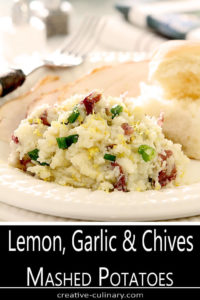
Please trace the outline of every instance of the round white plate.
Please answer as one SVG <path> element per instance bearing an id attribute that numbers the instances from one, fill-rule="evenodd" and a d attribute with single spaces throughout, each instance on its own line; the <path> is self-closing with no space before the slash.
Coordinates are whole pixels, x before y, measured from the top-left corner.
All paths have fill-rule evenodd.
<path id="1" fill-rule="evenodd" d="M 71 187 L 64 187 L 53 183 L 43 182 L 7 165 L 7 158 L 9 151 L 7 144 L 0 142 L 0 201 L 10 205 L 40 213 L 65 218 L 72 218 L 86 220 L 125 221 L 131 221 L 162 220 L 194 216 L 200 214 L 200 181 L 197 183 L 171 189 L 164 189 L 160 191 L 134 192 L 127 193 L 119 192 L 118 191 L 108 194 L 102 191 L 90 191 L 86 189 L 75 189 Z M 91 56 L 89 60 L 83 65 L 70 71 L 70 73 L 66 70 L 60 73 L 65 80 L 73 80 L 77 78 L 87 70 L 105 63 L 125 61 L 136 57 L 128 53 L 120 53 L 116 55 L 115 53 L 103 54 L 98 53 Z M 193 164 L 195 172 L 195 182 L 200 174 L 200 163 L 196 162 Z M 25 90 L 31 84 L 30 80 L 22 89 Z M 21 93 L 19 89 L 16 93 Z"/>
<path id="2" fill-rule="evenodd" d="M 38 213 L 32 211 L 26 210 L 13 206 L 8 205 L 0 202 L 0 222 L 52 222 L 80 222 L 81 220 L 57 217 L 44 214 Z M 184 218 L 167 220 L 167 221 L 172 222 L 200 222 L 200 216 L 193 216 L 195 217 L 190 217 Z"/>
<path id="3" fill-rule="evenodd" d="M 0 222 L 47 222 L 66 222 L 75 221 L 69 219 L 52 216 L 47 215 L 33 212 L 31 211 L 26 210 L 13 206 L 8 205 L 0 202 Z"/>
<path id="4" fill-rule="evenodd" d="M 75 189 L 71 187 L 65 187 L 52 183 L 44 182 L 22 172 L 9 166 L 5 163 L 0 163 L 0 201 L 10 205 L 50 215 L 68 218 L 73 218 L 87 220 L 126 221 L 135 221 L 156 220 L 169 219 L 196 215 L 200 213 L 200 183 L 190 185 L 171 189 L 165 189 L 161 191 L 133 192 L 128 193 L 118 192 L 118 191 L 108 194 L 102 191 L 92 191 L 85 189 Z"/>

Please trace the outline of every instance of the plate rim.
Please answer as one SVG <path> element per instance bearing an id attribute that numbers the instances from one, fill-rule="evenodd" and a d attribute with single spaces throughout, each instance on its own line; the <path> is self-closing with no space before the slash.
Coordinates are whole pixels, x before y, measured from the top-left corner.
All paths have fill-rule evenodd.
<path id="1" fill-rule="evenodd" d="M 200 183 L 188 185 L 156 191 L 134 192 L 125 193 L 116 191 L 109 194 L 103 191 L 91 191 L 83 188 L 75 189 L 72 187 L 60 186 L 55 183 L 44 182 L 18 170 L 1 163 L 0 166 L 0 201 L 7 204 L 40 213 L 60 217 L 76 219 L 106 221 L 144 221 L 165 220 L 192 216 L 200 214 Z M 15 198 L 10 198 L 10 194 L 15 192 Z"/>

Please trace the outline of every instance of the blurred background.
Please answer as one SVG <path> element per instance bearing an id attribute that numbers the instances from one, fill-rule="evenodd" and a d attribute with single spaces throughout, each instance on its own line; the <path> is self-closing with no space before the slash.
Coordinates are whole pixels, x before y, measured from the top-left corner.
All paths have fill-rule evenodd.
<path id="1" fill-rule="evenodd" d="M 6 64 L 15 65 L 30 61 L 30 56 L 32 61 L 38 57 L 45 56 L 58 48 L 63 42 L 67 41 L 74 32 L 78 30 L 80 25 L 87 17 L 92 15 L 104 19 L 104 26 L 94 44 L 92 51 L 123 51 L 152 52 L 156 46 L 168 39 L 200 39 L 200 0 L 168 0 L 170 1 L 160 0 L 72 0 L 0 0 L 0 61 L 1 65 Z"/>

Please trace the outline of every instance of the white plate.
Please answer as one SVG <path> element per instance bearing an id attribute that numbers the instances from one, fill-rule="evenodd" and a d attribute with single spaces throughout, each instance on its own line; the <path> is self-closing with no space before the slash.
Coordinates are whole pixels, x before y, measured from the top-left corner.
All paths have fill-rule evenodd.
<path id="1" fill-rule="evenodd" d="M 49 215 L 67 218 L 72 218 L 86 220 L 126 221 L 160 220 L 177 218 L 196 215 L 200 214 L 200 183 L 197 183 L 171 189 L 164 189 L 161 191 L 155 191 L 123 193 L 118 191 L 108 194 L 102 191 L 97 191 L 93 192 L 86 189 L 75 189 L 71 187 L 65 187 L 50 183 L 41 181 L 30 176 L 16 169 L 9 167 L 6 162 L 9 150 L 7 144 L 0 142 L 0 201 L 13 206 Z M 90 68 L 99 65 L 112 62 L 125 61 L 136 56 L 129 53 L 120 53 L 116 55 L 115 53 L 103 54 L 99 53 L 91 56 L 89 61 L 70 72 L 66 71 L 60 74 L 67 80 L 74 80 Z M 197 162 L 191 166 L 194 168 L 195 180 L 200 176 L 200 164 Z M 24 91 L 28 86 L 23 86 Z M 16 93 L 20 93 L 19 89 Z"/>
<path id="2" fill-rule="evenodd" d="M 81 220 L 57 217 L 44 214 L 38 213 L 32 211 L 26 210 L 13 206 L 8 205 L 0 202 L 0 222 L 51 222 L 80 222 Z M 172 222 L 200 222 L 200 216 L 193 216 L 195 217 L 190 217 L 171 220 L 167 220 L 167 221 Z"/>
<path id="3" fill-rule="evenodd" d="M 0 222 L 47 222 L 67 222 L 74 221 L 74 220 L 56 217 L 43 214 L 37 213 L 19 208 L 5 204 L 0 202 Z"/>

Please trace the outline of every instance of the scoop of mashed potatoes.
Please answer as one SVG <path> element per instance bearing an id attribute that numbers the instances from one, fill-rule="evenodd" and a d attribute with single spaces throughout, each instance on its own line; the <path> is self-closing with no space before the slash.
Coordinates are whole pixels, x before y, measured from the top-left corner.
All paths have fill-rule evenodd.
<path id="1" fill-rule="evenodd" d="M 159 120 L 142 114 L 139 109 L 134 106 L 134 101 L 124 97 L 104 97 L 100 91 L 94 91 L 87 95 L 75 95 L 60 104 L 52 106 L 44 105 L 38 108 L 21 123 L 12 136 L 10 162 L 14 166 L 23 170 L 43 180 L 55 182 L 61 185 L 66 185 L 110 192 L 116 190 L 125 192 L 132 191 L 143 191 L 153 189 L 158 190 L 164 187 L 177 186 L 181 184 L 188 158 L 183 153 L 179 144 L 174 144 L 169 140 L 165 138 L 162 132 L 162 115 Z"/>

